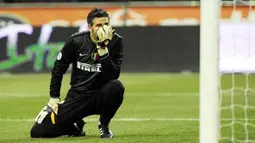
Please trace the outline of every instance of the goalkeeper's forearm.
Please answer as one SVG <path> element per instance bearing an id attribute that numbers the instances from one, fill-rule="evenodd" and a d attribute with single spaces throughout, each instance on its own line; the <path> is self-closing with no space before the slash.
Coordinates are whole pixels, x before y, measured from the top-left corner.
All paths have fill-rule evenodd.
<path id="1" fill-rule="evenodd" d="M 116 56 L 111 57 L 108 52 L 108 49 L 106 48 L 99 48 L 98 51 L 100 62 L 102 65 L 102 74 L 105 79 L 109 80 L 113 79 L 117 79 L 119 77 L 120 73 L 120 69 L 122 61 L 123 55 L 122 57 L 122 53 L 111 53 Z M 122 47 L 118 47 L 116 48 L 120 48 Z"/>
<path id="2" fill-rule="evenodd" d="M 52 72 L 51 80 L 50 85 L 50 97 L 53 98 L 60 98 L 60 93 L 61 85 L 64 73 L 67 71 L 68 67 L 68 65 L 64 64 L 57 60 L 56 62 L 55 60 L 54 66 Z"/>
<path id="3" fill-rule="evenodd" d="M 52 76 L 50 84 L 50 97 L 53 98 L 60 98 L 60 94 L 61 84 L 63 76 L 64 75 L 60 75 L 52 74 Z"/>

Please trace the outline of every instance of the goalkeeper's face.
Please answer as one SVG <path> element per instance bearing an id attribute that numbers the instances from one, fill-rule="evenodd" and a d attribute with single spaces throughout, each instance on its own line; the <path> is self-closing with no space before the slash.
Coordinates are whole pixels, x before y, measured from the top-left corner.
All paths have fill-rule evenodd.
<path id="1" fill-rule="evenodd" d="M 93 24 L 91 25 L 89 25 L 89 29 L 92 34 L 92 37 L 96 40 L 98 40 L 97 32 L 99 28 L 103 26 L 104 25 L 109 25 L 109 18 L 107 17 L 98 17 L 97 19 L 97 17 L 93 19 Z"/>

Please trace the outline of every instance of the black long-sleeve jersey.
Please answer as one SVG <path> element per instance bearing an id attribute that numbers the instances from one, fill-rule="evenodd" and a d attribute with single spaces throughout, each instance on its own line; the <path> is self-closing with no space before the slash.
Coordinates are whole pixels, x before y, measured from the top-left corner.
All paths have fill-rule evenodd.
<path id="1" fill-rule="evenodd" d="M 56 61 L 54 62 L 54 66 L 52 70 L 52 75 L 50 85 L 50 97 L 60 97 L 60 92 L 63 75 L 65 74 L 70 64 L 73 65 L 72 69 L 70 85 L 71 85 L 71 90 L 80 92 L 84 92 L 98 89 L 108 81 L 113 79 L 117 79 L 119 77 L 123 58 L 123 38 L 119 35 L 115 33 L 112 39 L 107 47 L 109 52 L 107 55 L 99 56 L 97 52 L 96 45 L 92 40 L 90 36 L 90 32 L 82 32 L 71 35 L 58 55 Z"/>

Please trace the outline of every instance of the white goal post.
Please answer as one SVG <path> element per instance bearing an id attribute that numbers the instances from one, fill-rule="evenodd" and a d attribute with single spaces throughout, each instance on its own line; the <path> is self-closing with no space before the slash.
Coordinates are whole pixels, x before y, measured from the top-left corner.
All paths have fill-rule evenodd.
<path id="1" fill-rule="evenodd" d="M 255 143 L 255 126 L 254 122 L 255 118 L 255 61 L 255 0 L 236 0 L 224 2 L 220 0 L 201 0 L 200 5 L 200 83 L 200 87 L 199 130 L 199 142 L 202 143 L 231 143 Z M 230 18 L 225 16 L 230 13 Z"/>
<path id="2" fill-rule="evenodd" d="M 200 69 L 200 96 L 199 119 L 200 123 L 199 128 L 199 143 L 216 143 L 220 140 L 218 138 L 219 130 L 219 93 L 220 89 L 219 82 L 219 59 L 218 61 L 219 53 L 219 34 L 220 4 L 220 0 L 201 0 L 200 3 Z"/>

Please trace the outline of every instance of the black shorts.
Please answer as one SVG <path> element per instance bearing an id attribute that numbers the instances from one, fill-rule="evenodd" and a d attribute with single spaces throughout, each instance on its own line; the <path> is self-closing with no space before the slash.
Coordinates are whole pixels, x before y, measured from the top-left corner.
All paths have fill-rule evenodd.
<path id="1" fill-rule="evenodd" d="M 117 80 L 112 80 L 99 90 L 95 91 L 83 92 L 72 91 L 71 88 L 68 93 L 64 102 L 59 105 L 58 110 L 58 114 L 56 115 L 52 113 L 48 114 L 47 116 L 41 124 L 36 123 L 32 128 L 31 132 L 31 136 L 34 135 L 34 137 L 56 137 L 62 135 L 71 134 L 75 132 L 74 123 L 78 123 L 85 117 L 92 115 L 100 115 L 100 119 L 99 119 L 102 124 L 108 124 L 122 103 L 124 91 L 124 88 L 121 82 Z"/>
<path id="2" fill-rule="evenodd" d="M 73 135 L 76 131 L 77 133 L 77 128 L 75 127 L 73 123 L 61 124 L 54 124 L 52 123 L 51 114 L 48 114 L 45 118 L 41 124 L 35 123 L 34 124 L 32 128 L 30 133 L 31 137 L 49 138 L 58 137 L 58 136 L 67 135 Z"/>
<path id="3" fill-rule="evenodd" d="M 85 93 L 81 93 L 69 91 L 64 102 L 65 103 L 60 104 L 59 107 L 58 114 L 56 117 L 56 123 L 63 123 L 72 122 L 72 123 L 76 122 L 81 119 L 90 115 L 97 115 L 101 113 L 102 108 L 102 95 L 97 91 L 92 91 Z"/>
<path id="4" fill-rule="evenodd" d="M 31 130 L 31 137 L 56 137 L 64 135 L 71 135 L 76 132 L 77 132 L 77 128 L 74 125 L 74 123 L 80 122 L 83 118 L 87 116 L 96 114 L 100 114 L 101 98 L 100 94 L 96 92 L 90 92 L 90 94 L 85 94 L 83 95 L 76 92 L 68 92 L 67 97 L 65 101 L 59 105 L 58 115 L 54 114 L 54 112 L 48 114 L 42 122 L 41 124 L 35 123 L 33 126 Z"/>

